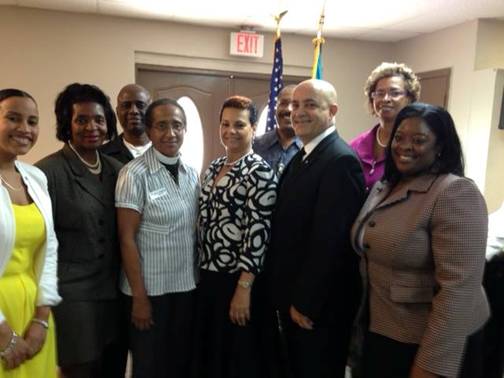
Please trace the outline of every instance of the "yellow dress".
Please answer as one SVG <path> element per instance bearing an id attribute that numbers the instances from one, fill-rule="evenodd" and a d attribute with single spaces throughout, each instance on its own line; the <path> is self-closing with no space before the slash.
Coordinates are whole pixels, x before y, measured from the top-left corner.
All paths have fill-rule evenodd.
<path id="1" fill-rule="evenodd" d="M 16 225 L 16 235 L 14 248 L 10 259 L 3 274 L 0 278 L 0 308 L 10 326 L 18 335 L 22 336 L 28 328 L 35 312 L 37 296 L 37 280 L 35 276 L 35 258 L 45 241 L 45 223 L 39 210 L 33 202 L 32 204 L 23 206 L 12 204 L 14 212 Z M 49 320 L 50 325 L 44 345 L 40 352 L 31 359 L 26 361 L 17 368 L 7 371 L 0 363 L 0 378 L 56 378 L 56 352 L 54 323 L 51 316 Z"/>

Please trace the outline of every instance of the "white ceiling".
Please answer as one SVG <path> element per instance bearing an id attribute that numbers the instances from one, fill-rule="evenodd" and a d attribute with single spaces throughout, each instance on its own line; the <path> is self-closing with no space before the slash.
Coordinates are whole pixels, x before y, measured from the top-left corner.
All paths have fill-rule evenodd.
<path id="1" fill-rule="evenodd" d="M 0 0 L 0 5 L 10 5 L 24 7 L 49 9 L 65 11 L 161 20 L 226 27 L 238 29 L 243 25 L 253 26 L 257 31 L 266 30 L 271 31 L 275 29 L 273 15 L 285 10 L 289 10 L 281 24 L 281 31 L 315 36 L 324 0 L 251 0 L 247 1 L 231 0 Z M 479 18 L 488 18 L 504 20 L 504 0 L 325 0 L 325 22 L 323 36 L 379 41 L 396 41 L 427 33 Z"/>

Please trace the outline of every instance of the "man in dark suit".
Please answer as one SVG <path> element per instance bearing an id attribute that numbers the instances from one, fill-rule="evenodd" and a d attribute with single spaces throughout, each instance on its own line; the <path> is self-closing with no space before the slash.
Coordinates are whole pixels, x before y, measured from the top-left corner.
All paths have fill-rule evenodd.
<path id="1" fill-rule="evenodd" d="M 350 228 L 364 201 L 364 181 L 359 162 L 350 148 L 337 134 L 334 124 L 334 118 L 338 110 L 335 88 L 329 83 L 321 80 L 308 80 L 299 84 L 294 91 L 292 107 L 292 121 L 296 134 L 304 144 L 304 148 L 293 158 L 281 178 L 276 209 L 273 217 L 271 246 L 267 253 L 265 269 L 272 297 L 272 306 L 277 312 L 288 357 L 289 375 L 298 378 L 344 377 L 351 327 L 360 298 L 360 278 L 358 270 L 358 261 L 350 246 Z"/>
<path id="2" fill-rule="evenodd" d="M 103 145 L 100 149 L 102 152 L 118 160 L 124 164 L 141 155 L 150 147 L 151 143 L 145 131 L 145 112 L 151 101 L 150 93 L 146 89 L 139 85 L 135 84 L 128 84 L 121 89 L 118 95 L 116 111 L 117 117 L 123 129 L 123 133 L 114 139 Z"/>

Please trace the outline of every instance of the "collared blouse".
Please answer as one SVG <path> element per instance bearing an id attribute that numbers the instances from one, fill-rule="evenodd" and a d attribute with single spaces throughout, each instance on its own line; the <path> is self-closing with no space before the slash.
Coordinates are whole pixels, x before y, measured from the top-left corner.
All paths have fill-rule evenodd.
<path id="1" fill-rule="evenodd" d="M 200 211 L 198 224 L 199 228 L 199 249 L 202 269 L 219 272 L 233 273 L 239 271 L 244 271 L 256 274 L 261 271 L 264 259 L 264 254 L 270 239 L 271 218 L 276 198 L 277 180 L 275 174 L 269 166 L 259 155 L 250 153 L 237 162 L 229 172 L 215 184 L 215 179 L 226 161 L 225 157 L 218 158 L 211 163 L 204 176 L 199 203 Z"/>
<path id="2" fill-rule="evenodd" d="M 148 295 L 154 296 L 170 293 L 190 291 L 196 287 L 195 267 L 196 263 L 196 224 L 198 207 L 199 181 L 197 170 L 181 162 L 179 166 L 178 185 L 170 173 L 161 163 L 156 156 L 153 146 L 146 153 L 127 164 L 120 172 L 116 188 L 116 207 L 132 209 L 142 215 L 136 239 L 142 263 L 142 274 Z M 123 271 L 120 286 L 123 293 L 131 296 L 131 289 Z"/>

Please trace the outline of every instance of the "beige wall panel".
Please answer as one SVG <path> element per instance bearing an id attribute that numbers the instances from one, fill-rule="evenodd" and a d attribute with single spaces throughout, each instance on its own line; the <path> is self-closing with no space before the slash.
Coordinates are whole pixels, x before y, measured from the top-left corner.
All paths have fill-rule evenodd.
<path id="1" fill-rule="evenodd" d="M 489 212 L 492 212 L 498 209 L 504 201 L 504 129 L 498 129 L 499 118 L 504 110 L 502 106 L 504 87 L 504 70 L 498 70 L 496 74 L 495 89 L 495 93 L 492 111 L 492 116 L 486 172 L 486 176 L 485 197 L 487 201 Z"/>
<path id="2" fill-rule="evenodd" d="M 481 178 L 481 165 L 477 168 L 482 152 L 486 155 L 488 141 L 483 145 L 475 145 L 476 141 L 470 138 L 476 132 L 483 130 L 487 134 L 489 126 L 470 122 L 473 100 L 479 94 L 473 92 L 475 83 L 474 66 L 478 21 L 473 21 L 425 35 L 402 41 L 396 44 L 396 50 L 398 59 L 410 65 L 414 70 L 419 72 L 447 68 L 452 68 L 449 94 L 448 109 L 453 117 L 464 148 L 467 166 L 466 175 L 474 179 L 482 190 L 484 189 L 484 172 Z M 479 154 L 475 152 L 479 146 Z"/>
<path id="3" fill-rule="evenodd" d="M 490 20 L 479 20 L 478 25 L 478 34 L 476 50 L 476 58 L 475 67 L 476 69 L 497 68 L 504 68 L 504 21 Z"/>
<path id="4" fill-rule="evenodd" d="M 265 40 L 265 53 L 263 58 L 251 60 L 229 56 L 229 34 L 231 30 L 147 20 L 136 20 L 124 18 L 7 7 L 0 7 L 0 33 L 3 37 L 3 55 L 0 61 L 0 87 L 18 87 L 33 93 L 39 104 L 42 130 L 38 145 L 23 159 L 30 162 L 35 161 L 60 147 L 54 136 L 53 104 L 56 95 L 65 85 L 76 81 L 93 83 L 101 87 L 115 101 L 115 96 L 122 85 L 135 80 L 135 63 L 146 63 L 145 58 L 161 60 L 168 66 L 185 66 L 189 62 L 201 61 L 211 62 L 214 69 L 237 71 L 246 66 L 249 72 L 271 73 L 272 47 L 272 34 L 267 34 Z M 339 91 L 340 110 L 336 121 L 343 137 L 349 139 L 374 123 L 364 110 L 362 88 L 365 80 L 371 69 L 384 60 L 393 60 L 393 44 L 328 39 L 324 48 L 324 66 L 325 78 L 334 83 Z M 310 37 L 283 34 L 284 61 L 286 65 L 285 74 L 308 74 L 312 60 L 313 46 Z"/>

